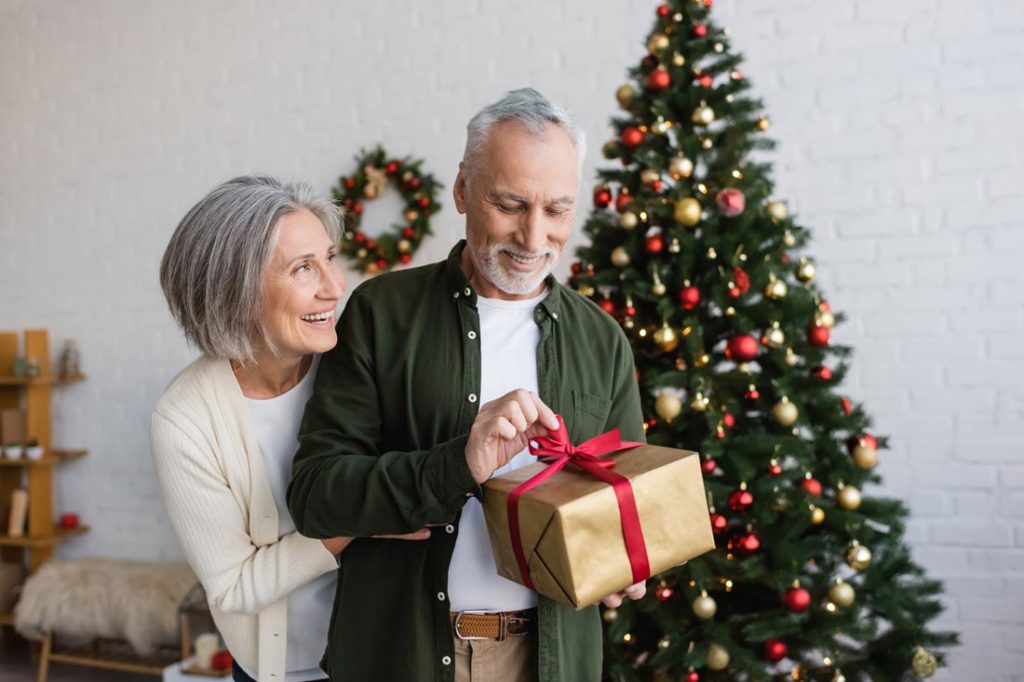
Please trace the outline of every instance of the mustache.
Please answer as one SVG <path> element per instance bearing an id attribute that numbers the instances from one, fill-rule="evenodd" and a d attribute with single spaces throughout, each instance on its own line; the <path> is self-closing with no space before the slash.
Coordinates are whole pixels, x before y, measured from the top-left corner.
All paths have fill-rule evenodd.
<path id="1" fill-rule="evenodd" d="M 531 259 L 545 257 L 551 258 L 558 255 L 557 250 L 552 247 L 546 247 L 540 251 L 536 252 L 532 252 L 521 248 L 514 244 L 498 244 L 491 248 L 492 254 L 502 251 L 508 252 L 511 255 L 523 259 Z"/>

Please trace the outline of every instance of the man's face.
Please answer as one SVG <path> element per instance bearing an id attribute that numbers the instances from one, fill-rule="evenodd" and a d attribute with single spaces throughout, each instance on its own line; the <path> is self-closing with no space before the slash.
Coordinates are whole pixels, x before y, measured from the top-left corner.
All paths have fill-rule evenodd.
<path id="1" fill-rule="evenodd" d="M 490 129 L 484 149 L 471 171 L 461 164 L 453 194 L 458 211 L 466 216 L 467 251 L 472 261 L 472 278 L 482 296 L 510 299 L 523 299 L 539 294 L 544 279 L 553 269 L 572 232 L 579 184 L 578 158 L 570 135 L 556 124 L 548 124 L 541 136 L 532 133 L 516 121 L 495 123 Z"/>

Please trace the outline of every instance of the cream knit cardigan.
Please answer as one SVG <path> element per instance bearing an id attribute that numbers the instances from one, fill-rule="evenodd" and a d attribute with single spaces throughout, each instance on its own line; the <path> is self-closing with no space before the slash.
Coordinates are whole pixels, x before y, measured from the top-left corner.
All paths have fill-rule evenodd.
<path id="1" fill-rule="evenodd" d="M 287 638 L 287 595 L 298 587 L 337 567 L 336 558 L 318 541 L 293 532 L 279 537 L 278 514 L 244 397 L 228 361 L 199 358 L 178 375 L 158 401 L 151 419 L 150 438 L 152 452 L 164 503 L 188 561 L 206 590 L 212 616 L 229 650 L 242 666 L 255 672 L 260 682 L 284 681 Z"/>

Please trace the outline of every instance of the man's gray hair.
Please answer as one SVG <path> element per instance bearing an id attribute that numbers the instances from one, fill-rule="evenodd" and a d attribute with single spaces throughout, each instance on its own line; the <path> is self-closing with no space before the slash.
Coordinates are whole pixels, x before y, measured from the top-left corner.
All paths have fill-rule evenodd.
<path id="1" fill-rule="evenodd" d="M 562 127 L 572 140 L 581 168 L 586 151 L 586 142 L 584 133 L 577 126 L 573 117 L 564 109 L 554 104 L 533 88 L 523 88 L 509 92 L 498 101 L 485 107 L 472 118 L 467 127 L 467 139 L 463 160 L 469 177 L 485 148 L 489 131 L 494 124 L 506 121 L 517 121 L 535 135 L 542 135 L 547 125 L 553 123 Z"/>
<path id="2" fill-rule="evenodd" d="M 262 287 L 264 271 L 276 247 L 282 217 L 307 209 L 320 220 L 333 242 L 339 242 L 342 226 L 340 209 L 328 200 L 319 197 L 310 185 L 303 183 L 284 183 L 272 177 L 251 175 L 234 178 L 216 187 L 188 211 L 175 230 L 161 261 L 160 283 L 172 313 L 190 343 L 210 357 L 248 363 L 255 360 L 254 341 L 275 350 L 264 332 L 262 316 Z"/>

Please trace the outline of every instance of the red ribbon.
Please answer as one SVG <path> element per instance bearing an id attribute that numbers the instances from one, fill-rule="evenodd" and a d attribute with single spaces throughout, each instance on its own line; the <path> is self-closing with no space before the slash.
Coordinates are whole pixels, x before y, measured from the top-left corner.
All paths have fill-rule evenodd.
<path id="1" fill-rule="evenodd" d="M 538 437 L 530 440 L 530 453 L 549 465 L 536 475 L 520 484 L 510 492 L 507 501 L 508 519 L 513 550 L 524 585 L 534 590 L 521 539 L 518 510 L 518 501 L 524 493 L 547 480 L 570 463 L 585 471 L 599 480 L 612 485 L 618 502 L 622 532 L 635 584 L 651 577 L 650 565 L 632 487 L 628 478 L 609 470 L 615 463 L 599 456 L 644 444 L 639 442 L 622 442 L 619 429 L 615 429 L 577 445 L 571 443 L 561 416 L 558 415 L 559 428 L 548 437 Z"/>

